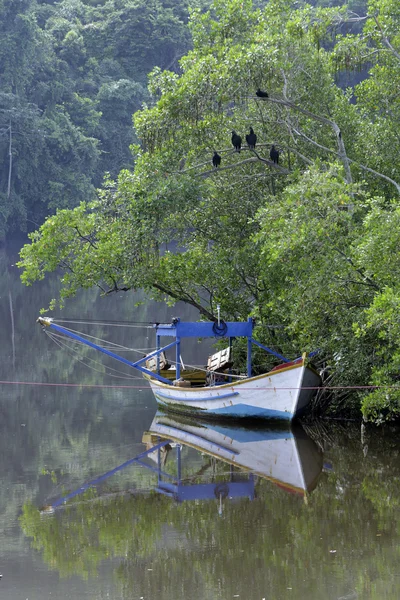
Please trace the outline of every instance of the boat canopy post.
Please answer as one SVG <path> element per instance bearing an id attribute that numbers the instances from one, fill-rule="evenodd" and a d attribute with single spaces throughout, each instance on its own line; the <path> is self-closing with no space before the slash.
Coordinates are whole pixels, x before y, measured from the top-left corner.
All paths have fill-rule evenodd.
<path id="1" fill-rule="evenodd" d="M 208 338 L 212 337 L 219 338 L 224 338 L 228 337 L 230 346 L 234 337 L 247 337 L 247 366 L 248 376 L 251 377 L 251 354 L 252 334 L 254 323 L 253 319 L 249 317 L 246 322 L 227 322 L 220 320 L 220 322 L 183 322 L 178 318 L 173 318 L 171 324 L 158 324 L 154 325 L 156 330 L 157 342 L 157 350 L 159 346 L 159 338 L 164 337 L 173 337 L 176 341 L 176 379 L 180 378 L 180 367 L 181 363 L 180 350 L 181 338 Z"/>
<path id="2" fill-rule="evenodd" d="M 157 486 L 155 489 L 160 494 L 173 498 L 178 502 L 197 500 L 215 499 L 221 501 L 226 498 L 246 497 L 253 501 L 255 497 L 255 478 L 253 473 L 248 473 L 248 480 L 233 481 L 233 465 L 230 466 L 230 482 L 225 482 L 192 484 L 192 483 L 187 484 L 182 481 L 182 454 L 181 456 L 182 445 L 178 443 L 176 446 L 176 474 L 172 481 L 172 476 L 168 475 L 169 481 L 164 480 L 165 474 L 159 467 Z M 158 464 L 161 465 L 160 454 L 160 447 L 158 450 Z"/>
<path id="3" fill-rule="evenodd" d="M 180 378 L 181 361 L 180 348 L 180 337 L 177 336 L 176 341 L 176 379 L 179 380 Z"/>
<path id="4" fill-rule="evenodd" d="M 250 335 L 251 336 L 247 336 L 247 377 L 251 378 L 252 368 L 252 336 Z M 251 325 L 253 329 L 253 320 L 250 316 L 247 321 L 252 324 Z"/>
<path id="5" fill-rule="evenodd" d="M 181 459 L 181 444 L 177 444 L 176 448 L 177 452 L 177 477 L 180 482 L 181 479 L 181 470 L 182 466 Z"/>
<path id="6" fill-rule="evenodd" d="M 157 342 L 157 350 L 159 347 L 161 337 L 173 337 L 176 341 L 176 378 L 179 379 L 181 362 L 180 353 L 180 346 L 182 338 L 228 338 L 230 347 L 234 338 L 239 337 L 243 337 L 247 338 L 247 376 L 251 378 L 252 368 L 252 344 L 254 344 L 287 364 L 291 360 L 253 339 L 252 335 L 254 324 L 254 319 L 250 316 L 246 322 L 227 322 L 220 320 L 220 322 L 183 322 L 178 318 L 173 318 L 171 324 L 158 324 L 154 325 L 156 330 Z"/>
<path id="7" fill-rule="evenodd" d="M 156 353 L 157 351 L 156 360 L 157 360 L 156 367 L 156 371 L 159 376 L 160 374 L 160 336 L 158 335 L 156 335 Z"/>

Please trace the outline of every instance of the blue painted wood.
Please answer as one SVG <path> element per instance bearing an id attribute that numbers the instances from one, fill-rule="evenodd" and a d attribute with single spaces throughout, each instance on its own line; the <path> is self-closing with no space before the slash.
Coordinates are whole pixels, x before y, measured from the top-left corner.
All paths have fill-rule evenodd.
<path id="1" fill-rule="evenodd" d="M 211 452 L 214 445 L 216 454 L 221 449 L 232 455 L 240 455 L 239 451 L 234 450 L 232 447 L 222 445 L 221 443 L 215 443 L 211 441 L 197 433 L 193 434 L 184 430 L 178 428 L 171 425 L 167 425 L 168 429 L 168 434 L 172 436 L 183 439 L 183 443 L 190 442 L 197 446 L 200 440 L 206 443 Z"/>
<path id="2" fill-rule="evenodd" d="M 218 500 L 218 484 L 201 484 L 183 485 L 179 483 L 177 485 L 167 484 L 160 482 L 156 490 L 159 493 L 172 497 L 179 502 L 194 500 L 204 500 L 209 499 Z M 254 479 L 250 478 L 248 482 L 226 482 L 226 493 L 229 498 L 240 497 L 247 497 L 252 500 L 254 497 Z"/>
<path id="3" fill-rule="evenodd" d="M 248 338 L 247 341 L 247 376 L 250 378 L 252 375 L 252 357 L 251 355 L 252 351 L 251 338 Z"/>
<path id="4" fill-rule="evenodd" d="M 89 488 L 94 486 L 103 481 L 117 472 L 136 462 L 140 463 L 144 466 L 148 466 L 143 463 L 141 463 L 141 459 L 156 450 L 158 450 L 162 447 L 170 443 L 170 440 L 164 440 L 157 445 L 143 452 L 137 456 L 133 458 L 128 460 L 120 465 L 100 476 L 84 484 L 79 488 L 54 502 L 51 506 L 52 508 L 56 508 L 66 502 L 70 499 L 80 494 Z"/>
<path id="5" fill-rule="evenodd" d="M 266 408 L 262 408 L 244 404 L 237 404 L 237 405 L 214 409 L 211 411 L 202 411 L 206 414 L 211 413 L 216 415 L 238 417 L 257 418 L 287 420 L 292 419 L 293 415 L 291 412 L 282 411 Z"/>
<path id="6" fill-rule="evenodd" d="M 155 325 L 157 335 L 161 337 L 170 337 L 189 338 L 193 337 L 198 338 L 219 337 L 213 330 L 213 326 L 217 325 L 213 322 L 182 322 L 178 319 L 175 324 L 163 324 Z M 227 329 L 225 335 L 220 337 L 247 337 L 252 336 L 253 324 L 252 320 L 245 322 L 226 322 Z"/>
<path id="7" fill-rule="evenodd" d="M 148 375 L 160 381 L 169 385 L 173 385 L 171 381 L 141 366 L 141 363 L 169 348 L 175 346 L 176 342 L 173 342 L 157 351 L 157 350 L 135 362 L 132 362 L 106 349 L 101 347 L 94 343 L 72 332 L 65 328 L 54 323 L 51 323 L 47 326 L 59 332 L 101 352 Z"/>
<path id="8" fill-rule="evenodd" d="M 176 379 L 179 380 L 180 378 L 181 361 L 180 348 L 180 339 L 178 336 L 176 339 Z"/>
<path id="9" fill-rule="evenodd" d="M 289 439 L 293 439 L 294 435 L 288 422 L 287 429 L 272 429 L 274 428 L 266 429 L 250 429 L 245 427 L 235 428 L 225 425 L 221 425 L 217 422 L 216 424 L 212 423 L 207 423 L 207 429 L 214 431 L 228 438 L 235 440 L 236 442 L 244 444 L 269 440 Z"/>
<path id="10" fill-rule="evenodd" d="M 257 341 L 253 339 L 250 341 L 262 349 L 275 356 L 284 362 L 290 362 L 290 359 L 287 358 L 273 350 L 265 346 Z"/>

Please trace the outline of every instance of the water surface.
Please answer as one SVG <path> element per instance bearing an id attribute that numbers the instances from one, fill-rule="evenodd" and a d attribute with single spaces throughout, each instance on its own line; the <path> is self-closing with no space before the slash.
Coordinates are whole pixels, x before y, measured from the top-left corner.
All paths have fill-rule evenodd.
<path id="1" fill-rule="evenodd" d="M 99 356 L 54 344 L 35 322 L 41 308 L 56 294 L 56 279 L 28 289 L 21 285 L 12 259 L 3 253 L 0 263 L 1 290 L 0 491 L 0 595 L 8 600 L 21 600 L 93 598 L 170 600 L 243 598 L 247 600 L 278 599 L 398 598 L 400 590 L 399 554 L 400 550 L 399 515 L 400 465 L 398 429 L 366 430 L 356 423 L 319 423 L 290 431 L 242 430 L 156 418 L 156 403 L 142 379 L 117 366 L 118 374 Z M 177 317 L 197 318 L 188 308 L 167 309 L 163 304 L 150 303 L 134 306 L 141 299 L 129 293 L 102 298 L 93 290 L 70 302 L 62 315 L 66 318 L 129 321 L 142 325 Z M 172 441 L 165 451 L 153 452 L 144 462 L 154 470 L 133 464 L 115 473 L 89 492 L 78 496 L 53 511 L 42 510 L 67 494 L 168 438 Z M 142 352 L 153 347 L 152 330 L 141 327 L 119 327 L 111 333 L 113 341 Z M 95 335 L 104 339 L 110 332 L 105 323 L 97 326 Z M 198 358 L 199 348 L 188 348 L 188 363 Z M 163 476 L 156 474 L 158 457 Z M 85 328 L 81 322 L 70 327 Z"/>

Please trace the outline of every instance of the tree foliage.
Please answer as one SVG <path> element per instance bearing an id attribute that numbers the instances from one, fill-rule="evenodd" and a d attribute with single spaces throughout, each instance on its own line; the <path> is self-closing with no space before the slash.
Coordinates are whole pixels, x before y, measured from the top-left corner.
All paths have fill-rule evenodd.
<path id="1" fill-rule="evenodd" d="M 396 282 L 389 275 L 391 260 L 379 248 L 386 236 L 387 224 L 393 220 L 391 246 L 397 245 L 396 210 L 400 184 L 396 179 L 400 164 L 399 144 L 396 135 L 398 104 L 394 86 L 398 76 L 398 15 L 385 0 L 370 3 L 366 17 L 356 17 L 345 8 L 293 7 L 285 0 L 273 0 L 264 7 L 254 8 L 250 1 L 224 3 L 216 0 L 209 11 L 192 10 L 190 23 L 194 46 L 180 62 L 181 75 L 156 69 L 151 73 L 149 89 L 158 102 L 135 113 L 135 128 L 140 144 L 134 146 L 135 171 L 122 170 L 116 182 L 109 181 L 92 203 L 82 203 L 78 208 L 59 212 L 32 235 L 32 244 L 22 250 L 23 281 L 28 284 L 60 266 L 64 268 L 62 299 L 81 288 L 97 284 L 106 292 L 143 288 L 153 297 L 187 301 L 208 318 L 215 318 L 218 303 L 225 318 L 246 318 L 250 313 L 258 318 L 260 338 L 290 356 L 298 356 L 300 350 L 320 349 L 320 356 L 335 384 L 338 405 L 349 399 L 349 386 L 358 405 L 354 390 L 379 381 L 379 388 L 364 400 L 364 416 L 382 420 L 398 413 L 390 391 L 396 363 L 396 341 L 375 327 L 383 309 L 389 320 L 396 312 L 383 304 L 390 284 L 396 298 Z M 368 79 L 351 89 L 341 89 L 336 83 L 338 71 L 358 65 L 369 65 Z M 230 142 L 232 129 L 244 136 L 252 125 L 259 138 L 254 152 L 243 145 L 241 153 L 235 152 Z M 355 21 L 362 28 L 358 34 L 336 35 L 344 23 Z M 269 159 L 272 143 L 281 151 L 279 165 Z M 214 149 L 222 156 L 221 166 L 214 170 L 211 160 Z M 268 90 L 269 98 L 256 97 L 256 88 Z"/>
<path id="2" fill-rule="evenodd" d="M 58 3 L 38 4 L 36 0 L 10 1 L 0 4 L 0 89 L 0 242 L 9 232 L 31 230 L 39 225 L 57 208 L 72 208 L 95 197 L 95 187 L 101 184 L 105 171 L 116 176 L 121 169 L 134 166 L 129 146 L 136 141 L 132 127 L 132 115 L 149 97 L 146 89 L 147 73 L 156 65 L 177 69 L 177 59 L 190 47 L 190 37 L 187 25 L 187 7 L 184 1 L 176 5 L 159 0 L 132 2 L 113 0 L 92 6 L 78 0 L 64 0 Z"/>

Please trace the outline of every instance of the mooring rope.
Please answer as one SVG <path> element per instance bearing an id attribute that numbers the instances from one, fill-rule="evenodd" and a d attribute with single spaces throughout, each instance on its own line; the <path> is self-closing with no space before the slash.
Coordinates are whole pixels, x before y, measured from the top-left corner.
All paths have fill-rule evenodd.
<path id="1" fill-rule="evenodd" d="M 108 342 L 111 345 L 96 344 L 104 349 L 110 350 L 117 349 L 128 352 L 136 352 L 140 354 L 152 352 L 157 349 L 155 347 L 137 348 L 132 348 L 120 345 L 113 342 Z M 77 345 L 85 345 L 81 341 L 70 338 L 67 338 L 64 334 L 54 333 L 52 330 L 46 329 L 45 332 L 50 338 L 55 340 L 55 338 L 60 339 L 66 339 L 69 343 Z M 94 340 L 97 340 L 106 343 L 108 341 L 92 336 L 85 336 L 90 337 Z M 74 332 L 73 329 L 69 331 Z"/>
<path id="2" fill-rule="evenodd" d="M 52 321 L 58 323 L 63 323 L 95 325 L 122 327 L 137 328 L 154 329 L 154 323 L 150 322 L 138 322 L 132 321 L 132 322 L 101 320 L 68 319 L 52 318 Z"/>
<path id="3" fill-rule="evenodd" d="M 130 389 L 151 390 L 144 380 L 142 385 L 118 385 L 96 384 L 71 383 L 53 382 L 15 381 L 17 380 L 0 380 L 0 385 L 26 385 L 39 386 L 62 387 L 100 388 L 123 389 Z M 265 386 L 258 387 L 257 390 L 284 390 L 288 391 L 299 390 L 358 390 L 372 390 L 381 389 L 388 390 L 388 389 L 400 391 L 400 386 L 380 385 L 357 385 L 353 386 L 300 386 L 295 387 L 283 386 L 274 386 L 273 388 Z M 241 389 L 255 389 L 252 387 L 249 388 L 242 384 Z M 216 389 L 213 387 L 196 388 L 199 389 Z M 131 379 L 141 379 L 140 377 Z"/>
<path id="4" fill-rule="evenodd" d="M 62 349 L 66 349 L 67 353 L 75 359 L 86 367 L 92 370 L 101 374 L 122 379 L 138 380 L 143 378 L 140 376 L 129 375 L 119 370 L 109 366 L 105 368 L 103 362 L 94 360 L 88 356 L 84 357 L 84 359 L 78 355 L 78 353 L 72 350 L 70 345 L 65 341 L 66 338 L 63 336 L 57 336 L 50 332 L 46 331 L 46 333 L 52 340 L 56 345 Z M 97 369 L 91 365 L 86 363 L 85 360 L 94 364 L 103 366 L 106 370 Z M 117 373 L 117 376 L 113 373 L 108 371 L 111 371 Z M 56 337 L 62 339 L 55 339 Z"/>

